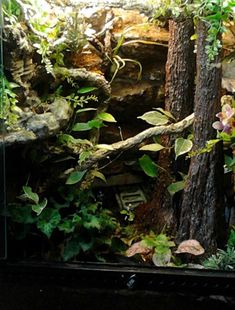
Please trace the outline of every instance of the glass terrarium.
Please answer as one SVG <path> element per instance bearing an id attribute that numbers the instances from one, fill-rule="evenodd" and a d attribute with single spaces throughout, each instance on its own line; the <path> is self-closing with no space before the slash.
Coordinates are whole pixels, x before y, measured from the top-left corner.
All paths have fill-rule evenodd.
<path id="1" fill-rule="evenodd" d="M 235 251 L 234 178 L 235 104 L 233 96 L 235 87 L 234 52 L 234 1 L 151 1 L 90 1 L 2 0 L 1 5 L 1 84 L 0 111 L 1 119 L 0 162 L 1 256 L 20 261 L 90 263 L 102 263 L 158 269 L 173 268 L 204 270 L 210 269 L 233 272 L 235 267 Z"/>
<path id="2" fill-rule="evenodd" d="M 74 304 L 89 309 L 101 304 L 103 309 L 110 309 L 110 303 L 116 309 L 156 309 L 168 309 L 177 305 L 181 309 L 188 309 L 188 304 L 205 309 L 212 305 L 214 309 L 234 306 L 235 276 L 235 205 L 234 201 L 235 85 L 234 54 L 235 38 L 234 15 L 235 1 L 179 1 L 151 0 L 145 1 L 103 0 L 97 1 L 75 0 L 1 0 L 0 5 L 0 254 L 1 259 L 0 270 L 1 286 L 0 307 L 4 309 L 32 309 L 32 299 L 35 309 L 74 309 Z"/>

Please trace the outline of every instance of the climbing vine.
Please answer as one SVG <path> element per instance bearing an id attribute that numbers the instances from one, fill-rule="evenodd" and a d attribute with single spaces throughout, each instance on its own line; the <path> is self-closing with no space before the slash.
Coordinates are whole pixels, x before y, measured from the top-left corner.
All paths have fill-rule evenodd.
<path id="1" fill-rule="evenodd" d="M 208 34 L 207 38 L 208 44 L 206 47 L 206 53 L 208 54 L 208 58 L 209 62 L 213 61 L 220 51 L 222 46 L 218 36 L 222 34 L 226 31 L 226 27 L 225 23 L 228 21 L 234 20 L 235 2 L 234 0 L 226 0 L 228 1 L 220 0 L 187 0 L 183 1 L 179 0 L 175 1 L 171 0 L 156 2 L 155 7 L 154 19 L 165 18 L 165 19 L 172 18 L 178 19 L 182 18 L 182 16 L 195 18 L 194 19 L 195 24 L 197 24 L 198 20 L 203 20 L 208 26 Z M 196 35 L 191 38 L 196 39 Z"/>

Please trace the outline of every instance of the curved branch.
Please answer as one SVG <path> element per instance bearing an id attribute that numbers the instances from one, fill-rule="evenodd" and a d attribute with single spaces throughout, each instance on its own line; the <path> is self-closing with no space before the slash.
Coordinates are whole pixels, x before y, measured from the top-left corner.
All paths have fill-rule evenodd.
<path id="1" fill-rule="evenodd" d="M 107 148 L 98 150 L 89 158 L 83 163 L 75 169 L 79 170 L 85 170 L 89 168 L 98 162 L 108 157 L 108 156 L 117 152 L 125 151 L 137 145 L 138 145 L 146 139 L 158 135 L 168 134 L 175 133 L 180 133 L 193 124 L 194 118 L 194 113 L 193 113 L 179 122 L 165 126 L 157 126 L 147 129 L 133 137 L 127 139 L 123 141 L 117 142 L 107 146 Z"/>
<path id="2" fill-rule="evenodd" d="M 70 69 L 63 67 L 59 67 L 53 69 L 55 76 L 60 77 L 70 77 L 76 80 L 80 80 L 84 81 L 85 80 L 102 89 L 103 92 L 105 96 L 110 97 L 111 93 L 111 89 L 110 84 L 104 77 L 103 75 L 93 72 L 87 71 L 86 69 L 82 68 Z"/>

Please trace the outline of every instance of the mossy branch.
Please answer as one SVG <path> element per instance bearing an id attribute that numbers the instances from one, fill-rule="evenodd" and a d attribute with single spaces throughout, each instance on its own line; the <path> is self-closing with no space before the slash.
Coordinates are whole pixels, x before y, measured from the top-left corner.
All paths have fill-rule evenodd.
<path id="1" fill-rule="evenodd" d="M 56 77 L 60 78 L 61 77 L 69 77 L 75 79 L 73 80 L 87 81 L 93 85 L 99 88 L 101 88 L 102 91 L 106 97 L 110 97 L 111 93 L 111 89 L 110 84 L 104 77 L 103 75 L 93 72 L 87 71 L 86 69 L 82 68 L 70 69 L 63 67 L 58 67 L 53 69 L 53 71 Z"/>
<path id="2" fill-rule="evenodd" d="M 127 139 L 123 141 L 117 142 L 107 146 L 107 148 L 98 150 L 93 153 L 92 156 L 79 166 L 75 168 L 80 171 L 88 169 L 98 162 L 102 160 L 115 153 L 125 151 L 133 147 L 138 145 L 145 140 L 154 136 L 166 134 L 179 133 L 183 131 L 187 128 L 193 124 L 194 118 L 194 113 L 193 113 L 179 122 L 172 124 L 164 126 L 157 126 L 147 129 L 133 137 Z"/>

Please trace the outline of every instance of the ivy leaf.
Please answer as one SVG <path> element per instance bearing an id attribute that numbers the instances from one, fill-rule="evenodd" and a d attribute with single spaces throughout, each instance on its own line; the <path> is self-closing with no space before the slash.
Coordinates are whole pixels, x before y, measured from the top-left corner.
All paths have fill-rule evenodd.
<path id="1" fill-rule="evenodd" d="M 187 181 L 183 180 L 181 181 L 175 182 L 171 184 L 167 187 L 167 189 L 171 196 L 172 196 L 176 193 L 184 189 L 186 182 Z"/>
<path id="2" fill-rule="evenodd" d="M 55 228 L 57 228 L 58 224 L 60 223 L 61 217 L 59 211 L 55 209 L 49 208 L 48 208 L 44 210 L 44 211 L 40 216 L 37 223 L 37 228 L 43 232 L 49 239 L 51 235 Z"/>
<path id="3" fill-rule="evenodd" d="M 95 216 L 90 216 L 89 219 L 89 221 L 84 222 L 83 225 L 85 228 L 89 230 L 90 229 L 95 228 L 99 230 L 101 229 L 101 225 L 100 221 L 98 217 L 94 215 Z"/>
<path id="4" fill-rule="evenodd" d="M 82 219 L 78 214 L 74 214 L 72 218 L 72 221 L 74 224 L 75 222 L 77 226 L 78 225 L 82 223 Z"/>
<path id="5" fill-rule="evenodd" d="M 9 205 L 9 212 L 14 222 L 26 224 L 31 224 L 35 222 L 36 218 L 32 216 L 32 211 L 30 206 L 28 205 L 24 206 L 18 205 Z"/>
<path id="6" fill-rule="evenodd" d="M 72 130 L 75 131 L 87 131 L 92 129 L 92 127 L 88 124 L 90 123 L 77 123 L 73 126 Z"/>
<path id="7" fill-rule="evenodd" d="M 179 156 L 184 154 L 190 151 L 193 145 L 192 141 L 187 139 L 182 138 L 178 138 L 177 140 L 176 138 L 175 145 L 175 152 L 176 158 Z"/>
<path id="8" fill-rule="evenodd" d="M 66 243 L 63 254 L 63 256 L 64 261 L 67 261 L 72 258 L 76 256 L 80 253 L 81 249 L 79 242 L 80 241 L 75 238 L 70 240 Z"/>
<path id="9" fill-rule="evenodd" d="M 37 195 L 38 194 L 33 192 L 31 187 L 27 186 L 23 186 L 24 196 L 26 198 L 34 202 L 34 203 L 38 204 L 39 200 L 39 196 Z"/>
<path id="10" fill-rule="evenodd" d="M 42 202 L 38 203 L 39 204 L 32 205 L 32 209 L 35 213 L 36 211 L 37 216 L 39 216 L 46 206 L 48 201 L 47 200 L 45 197 Z"/>
<path id="11" fill-rule="evenodd" d="M 98 118 L 104 121 L 109 122 L 116 122 L 115 118 L 110 114 L 105 112 L 101 113 L 100 112 L 97 116 Z"/>
<path id="12" fill-rule="evenodd" d="M 167 117 L 161 113 L 160 113 L 156 111 L 151 111 L 146 113 L 141 116 L 138 117 L 138 118 L 143 120 L 150 124 L 155 126 L 160 125 L 164 125 L 168 123 L 168 117 Z"/>
<path id="13" fill-rule="evenodd" d="M 92 170 L 91 173 L 93 176 L 102 180 L 106 183 L 107 183 L 107 181 L 103 173 L 102 173 L 97 170 Z"/>
<path id="14" fill-rule="evenodd" d="M 96 88 L 98 87 L 83 87 L 78 90 L 78 94 L 85 94 L 91 92 L 98 89 Z"/>
<path id="15" fill-rule="evenodd" d="M 64 222 L 58 225 L 58 229 L 61 231 L 62 231 L 67 234 L 74 232 L 76 225 L 72 220 L 64 220 Z"/>
<path id="16" fill-rule="evenodd" d="M 83 252 L 85 252 L 89 250 L 91 250 L 94 245 L 94 241 L 92 239 L 90 242 L 86 242 L 83 240 L 81 240 L 80 243 L 79 242 L 81 248 Z"/>
<path id="17" fill-rule="evenodd" d="M 142 151 L 151 151 L 156 152 L 161 150 L 164 149 L 164 146 L 161 145 L 157 143 L 152 143 L 154 144 L 149 144 L 144 146 L 139 149 Z"/>
<path id="18" fill-rule="evenodd" d="M 141 167 L 146 174 L 151 177 L 156 177 L 158 171 L 157 166 L 148 155 L 144 154 L 139 160 L 139 163 Z"/>
<path id="19" fill-rule="evenodd" d="M 70 185 L 78 183 L 80 180 L 81 182 L 81 180 L 86 173 L 88 171 L 86 170 L 82 171 L 75 171 L 70 174 L 66 182 L 67 185 Z"/>

